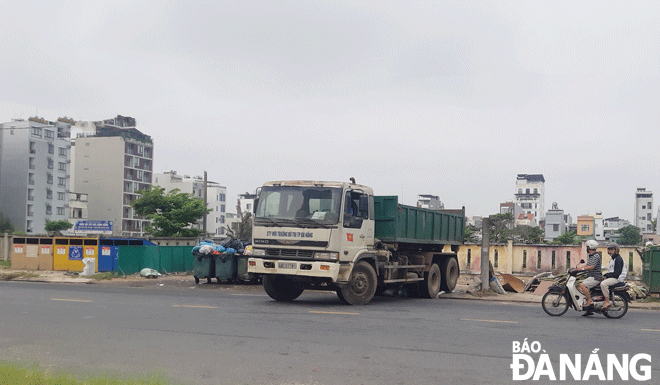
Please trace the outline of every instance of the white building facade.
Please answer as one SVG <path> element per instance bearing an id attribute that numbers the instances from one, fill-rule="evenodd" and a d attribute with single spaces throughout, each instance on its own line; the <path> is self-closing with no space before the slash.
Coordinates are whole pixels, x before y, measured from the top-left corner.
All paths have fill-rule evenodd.
<path id="1" fill-rule="evenodd" d="M 638 187 L 635 196 L 635 226 L 639 228 L 642 233 L 651 233 L 653 230 L 652 223 L 653 193 L 642 187 Z"/>
<path id="2" fill-rule="evenodd" d="M 422 208 L 434 210 L 440 210 L 444 209 L 444 204 L 440 200 L 438 196 L 432 195 L 421 194 L 417 196 L 417 207 Z"/>
<path id="3" fill-rule="evenodd" d="M 533 214 L 537 221 L 541 223 L 545 218 L 544 200 L 545 196 L 544 187 L 545 180 L 542 174 L 517 174 L 514 197 L 514 202 L 520 205 L 524 213 L 529 214 Z"/>
<path id="4" fill-rule="evenodd" d="M 0 213 L 9 218 L 16 231 L 31 234 L 45 234 L 46 221 L 68 220 L 71 161 L 71 150 L 70 131 L 72 120 L 63 117 L 53 123 L 37 117 L 26 120 L 16 120 L 0 125 Z"/>

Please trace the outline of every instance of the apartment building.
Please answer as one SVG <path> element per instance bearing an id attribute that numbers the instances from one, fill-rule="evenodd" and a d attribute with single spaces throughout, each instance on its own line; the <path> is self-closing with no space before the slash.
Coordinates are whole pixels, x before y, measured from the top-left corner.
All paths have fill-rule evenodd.
<path id="1" fill-rule="evenodd" d="M 653 230 L 652 223 L 653 217 L 652 219 L 653 194 L 651 191 L 647 191 L 646 188 L 638 187 L 635 196 L 635 225 L 640 229 L 641 233 L 651 233 Z"/>
<path id="2" fill-rule="evenodd" d="M 140 237 L 144 236 L 143 227 L 150 221 L 135 214 L 129 203 L 139 198 L 139 191 L 151 188 L 152 181 L 154 145 L 151 137 L 136 129 L 136 119 L 119 115 L 114 118 L 96 122 L 80 122 L 74 127 L 79 131 L 73 141 L 74 147 L 74 191 L 88 196 L 88 219 L 96 221 L 108 221 L 113 223 L 112 236 Z"/>
<path id="3" fill-rule="evenodd" d="M 68 220 L 68 215 L 71 161 L 71 125 L 73 121 L 67 118 L 61 118 L 54 122 L 36 117 L 25 120 L 16 120 L 0 124 L 0 211 L 10 219 L 16 231 L 32 234 L 45 234 L 46 221 Z"/>
<path id="4" fill-rule="evenodd" d="M 219 184 L 219 183 L 207 180 L 206 185 L 207 206 L 211 211 L 206 218 L 206 232 L 212 236 L 223 236 L 226 232 L 226 187 Z M 153 184 L 164 188 L 166 193 L 176 188 L 181 192 L 188 193 L 199 199 L 204 199 L 204 180 L 201 176 L 179 175 L 175 170 L 154 174 L 154 179 Z M 202 218 L 194 227 L 198 229 L 203 229 L 204 225 Z"/>
<path id="5" fill-rule="evenodd" d="M 422 208 L 434 210 L 440 210 L 444 209 L 444 204 L 440 200 L 438 196 L 426 194 L 421 194 L 417 196 L 417 207 Z"/>
<path id="6" fill-rule="evenodd" d="M 529 214 L 533 214 L 539 223 L 544 222 L 545 218 L 544 200 L 545 196 L 544 186 L 545 180 L 542 174 L 518 174 L 515 185 L 514 202 L 518 204 L 522 207 L 524 213 Z"/>

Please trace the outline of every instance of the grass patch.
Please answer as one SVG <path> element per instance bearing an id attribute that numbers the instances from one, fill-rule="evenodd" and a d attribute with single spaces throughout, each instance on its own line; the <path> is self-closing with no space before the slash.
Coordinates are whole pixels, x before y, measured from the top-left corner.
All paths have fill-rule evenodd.
<path id="1" fill-rule="evenodd" d="M 100 377 L 78 376 L 62 372 L 53 372 L 49 370 L 43 370 L 36 365 L 30 366 L 25 366 L 4 362 L 0 362 L 0 383 L 4 385 L 22 385 L 26 384 L 31 385 L 138 385 L 142 384 L 153 385 L 158 385 L 175 384 L 171 381 L 161 375 L 155 375 L 135 377 L 106 376 Z"/>
<path id="2" fill-rule="evenodd" d="M 122 277 L 118 273 L 114 272 L 104 272 L 100 273 L 96 273 L 85 278 L 89 278 L 97 280 L 109 280 Z"/>
<path id="3" fill-rule="evenodd" d="M 9 272 L 7 273 L 0 273 L 0 280 L 9 281 L 11 280 L 23 278 L 23 279 L 28 278 L 36 278 L 41 276 L 38 274 L 33 273 L 29 272 Z"/>
<path id="4" fill-rule="evenodd" d="M 0 269 L 9 269 L 11 266 L 11 261 L 6 261 L 0 260 Z"/>

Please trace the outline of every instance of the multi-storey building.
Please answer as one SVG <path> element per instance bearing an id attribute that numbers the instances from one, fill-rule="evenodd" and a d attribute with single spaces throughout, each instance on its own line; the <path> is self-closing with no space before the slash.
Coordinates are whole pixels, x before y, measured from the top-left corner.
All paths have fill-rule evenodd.
<path id="1" fill-rule="evenodd" d="M 27 120 L 16 120 L 0 125 L 0 212 L 10 219 L 16 231 L 39 234 L 45 234 L 46 221 L 68 220 L 71 155 L 70 129 L 73 121 L 67 118 L 61 118 L 54 122 L 35 117 Z"/>
<path id="2" fill-rule="evenodd" d="M 552 209 L 547 212 L 545 216 L 546 223 L 545 224 L 545 240 L 552 241 L 556 238 L 562 235 L 566 232 L 567 225 L 566 220 L 566 216 L 564 213 L 563 209 L 559 209 L 557 203 L 552 203 Z"/>
<path id="3" fill-rule="evenodd" d="M 577 235 L 586 237 L 593 238 L 594 234 L 594 217 L 589 215 L 582 215 L 577 217 Z"/>
<path id="4" fill-rule="evenodd" d="M 612 240 L 618 237 L 616 235 L 618 230 L 622 228 L 630 225 L 629 221 L 622 219 L 618 217 L 612 217 L 610 218 L 605 218 L 603 221 L 603 235 L 606 240 Z"/>
<path id="5" fill-rule="evenodd" d="M 137 130 L 135 118 L 118 116 L 116 118 L 95 122 L 81 122 L 74 127 L 83 130 L 74 139 L 74 164 L 75 184 L 74 191 L 88 195 L 88 216 L 90 220 L 111 221 L 113 225 L 113 236 L 144 236 L 143 227 L 150 221 L 135 214 L 129 203 L 139 198 L 141 190 L 149 189 L 152 183 L 153 157 L 153 142 L 151 137 Z"/>
<path id="6" fill-rule="evenodd" d="M 544 209 L 544 184 L 545 180 L 542 174 L 518 174 L 516 181 L 516 189 L 514 202 L 518 204 L 522 207 L 524 213 L 529 214 L 533 214 L 539 223 L 544 221 L 545 210 Z"/>
<path id="7" fill-rule="evenodd" d="M 604 229 L 604 219 L 602 213 L 603 212 L 596 212 L 596 214 L 594 217 L 594 239 L 598 241 L 603 241 L 605 240 Z"/>
<path id="8" fill-rule="evenodd" d="M 225 235 L 226 211 L 226 187 L 222 186 L 219 183 L 206 180 L 206 195 L 207 207 L 212 210 L 206 217 L 206 232 L 213 236 L 220 236 Z M 204 199 L 204 179 L 200 176 L 178 175 L 176 171 L 165 171 L 167 172 L 154 174 L 154 180 L 153 184 L 164 188 L 166 193 L 177 188 L 180 192 L 188 193 L 197 198 Z M 198 229 L 203 229 L 204 226 L 203 219 L 193 226 Z"/>
<path id="9" fill-rule="evenodd" d="M 635 196 L 635 225 L 639 228 L 642 233 L 649 233 L 653 231 L 652 220 L 653 193 L 642 187 L 638 187 Z"/>
<path id="10" fill-rule="evenodd" d="M 246 192 L 245 194 L 238 194 L 238 207 L 240 207 L 242 213 L 250 213 L 254 212 L 255 208 L 255 201 L 257 198 L 257 194 L 251 194 Z"/>
<path id="11" fill-rule="evenodd" d="M 438 196 L 432 195 L 420 194 L 417 198 L 417 207 L 429 209 L 434 210 L 440 210 L 444 209 L 444 204 L 440 200 Z"/>

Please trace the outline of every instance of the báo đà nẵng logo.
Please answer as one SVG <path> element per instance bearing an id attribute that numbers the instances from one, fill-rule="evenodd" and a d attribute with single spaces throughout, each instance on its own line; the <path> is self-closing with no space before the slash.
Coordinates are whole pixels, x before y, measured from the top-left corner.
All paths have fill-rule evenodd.
<path id="1" fill-rule="evenodd" d="M 626 381 L 630 380 L 645 381 L 651 380 L 651 358 L 649 354 L 641 353 L 633 355 L 625 354 L 606 354 L 604 358 L 599 353 L 599 348 L 593 349 L 588 355 L 576 354 L 562 354 L 552 357 L 543 349 L 540 342 L 536 341 L 528 342 L 526 337 L 522 342 L 513 340 L 513 359 L 510 367 L 512 371 L 512 377 L 513 381 L 538 380 L 563 381 L 567 380 L 584 381 L 592 380 L 609 381 L 617 380 Z"/>

